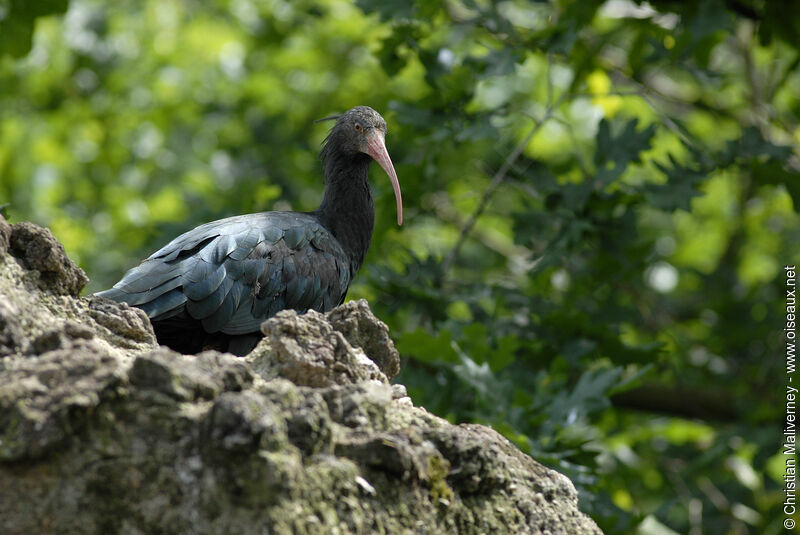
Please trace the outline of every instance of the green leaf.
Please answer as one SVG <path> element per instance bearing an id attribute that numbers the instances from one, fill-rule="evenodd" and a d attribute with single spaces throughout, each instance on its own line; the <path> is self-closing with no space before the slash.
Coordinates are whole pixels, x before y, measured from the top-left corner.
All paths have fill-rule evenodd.
<path id="1" fill-rule="evenodd" d="M 417 360 L 427 362 L 448 362 L 455 363 L 459 361 L 458 356 L 452 345 L 452 337 L 450 331 L 442 329 L 436 335 L 432 335 L 423 328 L 418 328 L 416 330 L 402 334 L 397 340 L 397 348 L 402 354 L 413 355 Z"/>
<path id="2" fill-rule="evenodd" d="M 589 371 L 584 372 L 573 389 L 567 394 L 562 394 L 552 403 L 551 416 L 555 422 L 560 422 L 564 425 L 569 425 L 591 413 L 604 409 L 610 406 L 609 396 L 613 388 L 619 384 L 623 369 L 619 366 L 610 369 Z"/>
<path id="3" fill-rule="evenodd" d="M 655 132 L 655 125 L 652 124 L 642 131 L 637 132 L 638 119 L 634 118 L 624 122 L 618 121 L 610 122 L 604 118 L 599 124 L 596 140 L 595 164 L 597 169 L 594 178 L 597 189 L 601 189 L 618 179 L 625 171 L 629 163 L 640 161 L 640 154 L 650 148 L 650 142 Z"/>
<path id="4" fill-rule="evenodd" d="M 670 166 L 655 163 L 656 167 L 667 176 L 667 182 L 663 184 L 646 184 L 641 189 L 649 203 L 655 207 L 667 211 L 673 211 L 677 209 L 689 211 L 691 206 L 691 199 L 701 194 L 697 187 L 707 177 L 707 173 L 700 169 L 687 167 L 680 164 L 670 155 Z"/>
<path id="5" fill-rule="evenodd" d="M 31 50 L 33 30 L 37 18 L 48 15 L 65 13 L 68 6 L 68 0 L 39 0 L 35 1 L 21 0 L 7 0 L 0 4 L 0 56 L 6 54 L 18 58 L 26 55 Z"/>

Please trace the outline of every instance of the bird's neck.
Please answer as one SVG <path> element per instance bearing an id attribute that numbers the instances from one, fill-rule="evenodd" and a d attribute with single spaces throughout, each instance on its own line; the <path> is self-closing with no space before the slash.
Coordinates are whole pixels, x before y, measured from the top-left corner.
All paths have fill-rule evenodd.
<path id="1" fill-rule="evenodd" d="M 352 275 L 360 268 L 370 244 L 374 223 L 374 205 L 368 182 L 368 170 L 371 160 L 369 156 L 360 154 L 354 158 L 329 153 L 324 156 L 326 187 L 322 202 L 315 213 L 324 227 L 330 231 L 350 258 Z"/>

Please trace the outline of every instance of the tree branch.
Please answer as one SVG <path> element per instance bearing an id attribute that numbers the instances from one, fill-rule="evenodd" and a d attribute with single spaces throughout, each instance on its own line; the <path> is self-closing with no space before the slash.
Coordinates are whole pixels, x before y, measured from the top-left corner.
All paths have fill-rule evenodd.
<path id="1" fill-rule="evenodd" d="M 511 152 L 493 178 L 489 186 L 484 193 L 477 207 L 462 228 L 458 240 L 442 264 L 442 273 L 446 273 L 454 262 L 459 253 L 462 246 L 477 220 L 485 209 L 490 198 L 505 179 L 509 170 L 526 147 L 542 126 L 551 116 L 552 110 L 549 110 L 540 122 L 539 120 L 521 142 Z"/>
<path id="2" fill-rule="evenodd" d="M 612 404 L 617 407 L 649 412 L 661 413 L 666 415 L 726 422 L 738 420 L 740 416 L 739 412 L 730 393 L 726 390 L 705 389 L 701 390 L 682 387 L 675 387 L 656 384 L 649 384 L 638 388 L 620 393 L 611 397 Z"/>

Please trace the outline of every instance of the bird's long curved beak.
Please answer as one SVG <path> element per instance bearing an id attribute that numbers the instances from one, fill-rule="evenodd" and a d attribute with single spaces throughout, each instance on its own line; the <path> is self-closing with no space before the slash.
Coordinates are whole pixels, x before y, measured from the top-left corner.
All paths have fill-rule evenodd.
<path id="1" fill-rule="evenodd" d="M 402 225 L 403 220 L 402 197 L 399 182 L 394 168 L 385 145 L 384 134 L 379 130 L 375 130 L 367 134 L 367 153 L 382 167 L 389 177 L 393 186 L 397 210 L 397 221 L 398 225 Z"/>

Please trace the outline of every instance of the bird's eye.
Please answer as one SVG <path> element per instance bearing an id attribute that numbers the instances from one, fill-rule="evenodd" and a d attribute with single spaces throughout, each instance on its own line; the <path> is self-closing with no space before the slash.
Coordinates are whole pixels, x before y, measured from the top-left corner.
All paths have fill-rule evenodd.
<path id="1" fill-rule="evenodd" d="M 362 125 L 360 123 L 356 122 L 354 125 L 354 128 L 356 132 L 361 132 L 363 129 Z"/>

